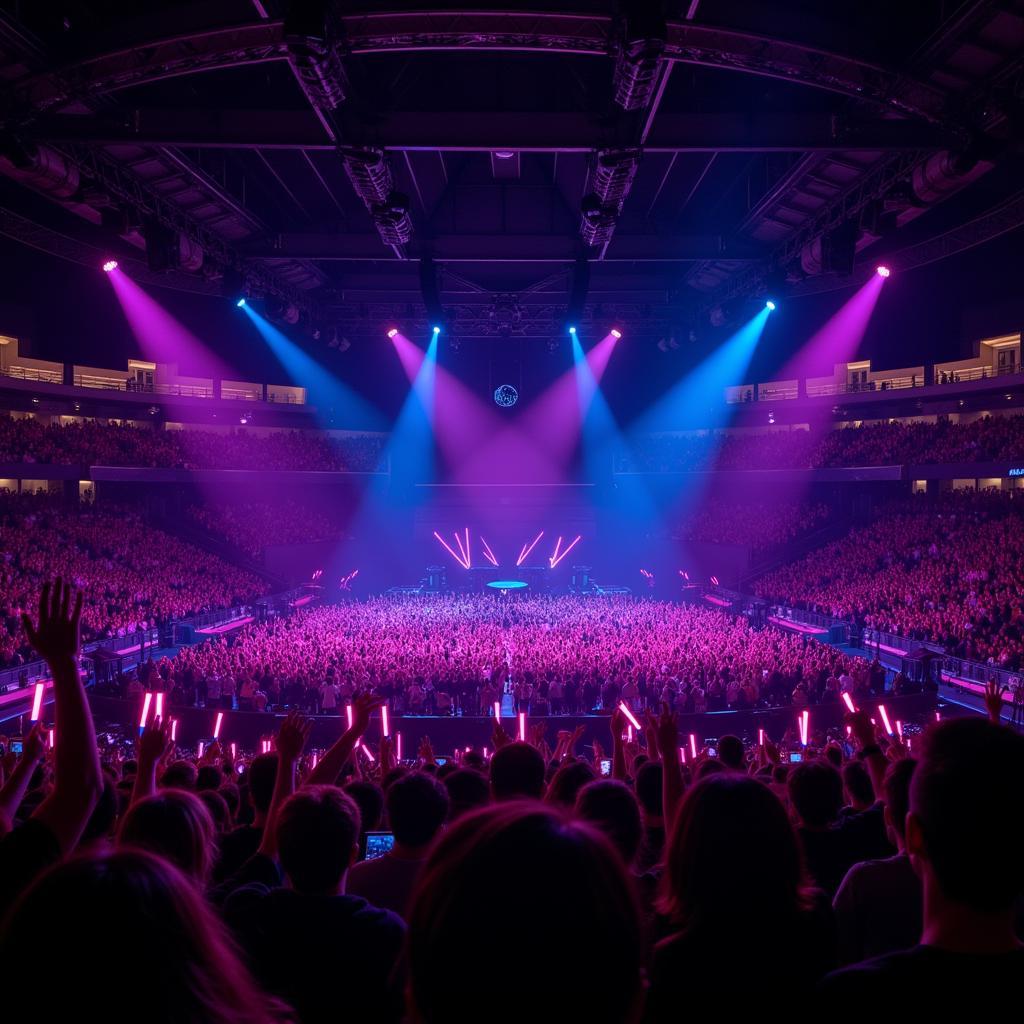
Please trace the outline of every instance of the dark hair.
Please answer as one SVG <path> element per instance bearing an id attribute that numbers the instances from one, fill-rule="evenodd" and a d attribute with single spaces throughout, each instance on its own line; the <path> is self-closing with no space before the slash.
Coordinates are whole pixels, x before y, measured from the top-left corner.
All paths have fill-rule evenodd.
<path id="1" fill-rule="evenodd" d="M 548 971 L 520 971 L 514 984 L 501 988 L 501 1019 L 527 1020 L 538 1015 L 551 1020 L 585 1020 L 593 1024 L 620 1024 L 633 1016 L 641 990 L 643 937 L 633 891 L 617 853 L 600 833 L 537 802 L 506 802 L 466 815 L 440 838 L 424 867 L 410 907 L 408 945 L 410 999 L 418 1019 L 429 1024 L 480 1020 L 481 1007 L 494 1002 L 494 964 L 518 962 L 527 950 L 531 962 L 556 969 L 560 984 L 552 985 Z M 484 939 L 480 931 L 481 907 L 493 906 L 499 884 L 502 900 L 512 909 Z M 459 984 L 451 984 L 451 964 L 459 964 Z M 558 928 L 537 928 L 537 921 L 557 920 Z"/>
<path id="2" fill-rule="evenodd" d="M 195 789 L 200 792 L 206 790 L 216 790 L 223 781 L 223 774 L 217 765 L 203 765 L 199 767 L 195 784 Z"/>
<path id="3" fill-rule="evenodd" d="M 909 808 L 910 785 L 917 763 L 915 759 L 904 758 L 889 765 L 885 773 L 883 784 L 885 800 L 889 813 L 889 818 L 893 828 L 902 839 L 905 835 L 905 821 Z"/>
<path id="4" fill-rule="evenodd" d="M 196 794 L 206 807 L 212 818 L 216 831 L 221 832 L 225 831 L 231 824 L 231 817 L 228 805 L 223 796 L 217 790 L 201 790 Z"/>
<path id="5" fill-rule="evenodd" d="M 164 857 L 202 886 L 208 879 L 215 853 L 215 829 L 213 820 L 203 801 L 194 793 L 177 789 L 166 789 L 132 804 L 122 819 L 118 833 L 118 844 L 146 850 Z"/>
<path id="6" fill-rule="evenodd" d="M 449 821 L 454 821 L 470 811 L 486 805 L 490 798 L 490 790 L 486 779 L 479 771 L 463 768 L 445 777 L 444 782 L 449 794 Z"/>
<path id="7" fill-rule="evenodd" d="M 540 799 L 544 791 L 545 767 L 543 757 L 535 748 L 524 742 L 511 742 L 496 751 L 491 760 L 490 773 L 490 783 L 493 796 L 499 800 L 525 798 Z"/>
<path id="8" fill-rule="evenodd" d="M 942 723 L 927 731 L 910 787 L 910 813 L 920 827 L 926 858 L 946 898 L 980 911 L 997 912 L 1011 908 L 1021 892 L 1024 881 L 1020 868 L 1024 854 L 1024 737 L 1005 727 L 977 718 L 963 718 Z"/>
<path id="9" fill-rule="evenodd" d="M 715 774 L 723 773 L 727 770 L 724 764 L 716 758 L 708 757 L 695 766 L 694 773 L 694 777 L 698 781 Z"/>
<path id="10" fill-rule="evenodd" d="M 642 809 L 648 816 L 659 817 L 663 814 L 663 770 L 661 762 L 647 761 L 637 772 L 635 780 L 636 795 Z"/>
<path id="11" fill-rule="evenodd" d="M 37 1015 L 40 993 L 45 993 L 46 1015 L 54 1020 L 101 1019 L 112 1024 L 128 1024 L 143 1018 L 156 1024 L 179 1024 L 184 1021 L 212 1024 L 265 1024 L 282 1019 L 249 975 L 221 924 L 189 881 L 167 861 L 138 849 L 77 856 L 43 874 L 23 895 L 9 916 L 0 941 L 0 959 L 18 984 L 10 986 L 5 1008 L 14 1021 Z M 118 966 L 117 995 L 97 980 L 109 975 L 111 951 L 116 949 Z M 55 984 L 54 964 L 60 964 L 59 984 Z"/>
<path id="12" fill-rule="evenodd" d="M 171 763 L 164 772 L 160 782 L 163 787 L 190 790 L 194 790 L 198 774 L 196 766 L 191 762 L 183 760 L 178 760 Z"/>
<path id="13" fill-rule="evenodd" d="M 225 781 L 220 786 L 217 791 L 223 798 L 228 808 L 229 814 L 232 820 L 237 816 L 240 806 L 240 791 L 237 783 Z"/>
<path id="14" fill-rule="evenodd" d="M 548 787 L 546 798 L 547 802 L 557 804 L 566 808 L 572 808 L 575 804 L 578 793 L 588 783 L 595 779 L 595 773 L 589 764 L 578 760 L 564 763 L 557 770 Z"/>
<path id="15" fill-rule="evenodd" d="M 742 770 L 745 766 L 745 750 L 742 740 L 734 735 L 728 734 L 719 738 L 718 749 L 718 757 L 727 768 L 734 770 Z"/>
<path id="16" fill-rule="evenodd" d="M 278 756 L 274 753 L 260 754 L 250 762 L 246 777 L 249 791 L 250 801 L 257 812 L 265 814 L 269 809 L 276 782 L 278 763 Z"/>
<path id="17" fill-rule="evenodd" d="M 842 769 L 842 781 L 847 791 L 855 803 L 871 805 L 874 801 L 875 797 L 872 781 L 863 761 L 849 761 Z"/>
<path id="18" fill-rule="evenodd" d="M 619 852 L 628 867 L 635 860 L 643 835 L 643 831 L 638 802 L 632 791 L 622 782 L 609 779 L 600 779 L 589 783 L 581 789 L 577 797 L 576 808 L 577 815 L 604 833 Z"/>
<path id="19" fill-rule="evenodd" d="M 390 826 L 396 842 L 404 846 L 416 848 L 426 846 L 440 830 L 447 818 L 449 805 L 448 792 L 443 783 L 435 777 L 417 772 L 408 774 L 394 782 L 386 794 L 385 801 Z"/>
<path id="20" fill-rule="evenodd" d="M 356 803 L 360 813 L 361 828 L 363 832 L 377 829 L 380 824 L 384 808 L 384 794 L 381 788 L 374 783 L 362 779 L 348 783 L 344 788 L 344 792 Z"/>
<path id="21" fill-rule="evenodd" d="M 339 788 L 327 785 L 306 786 L 288 798 L 277 815 L 276 834 L 281 868 L 296 891 L 311 894 L 334 894 L 350 864 L 360 831 L 359 811 L 354 801 Z"/>
<path id="22" fill-rule="evenodd" d="M 96 804 L 85 827 L 79 844 L 80 848 L 87 846 L 91 842 L 108 837 L 111 833 L 117 819 L 119 803 L 115 781 L 109 773 L 103 772 L 103 786 Z"/>
<path id="23" fill-rule="evenodd" d="M 809 891 L 799 842 L 782 803 L 769 788 L 757 780 L 731 773 L 718 773 L 699 782 L 686 793 L 666 845 L 665 867 L 658 909 L 681 927 L 735 933 L 747 926 L 762 928 L 766 921 L 777 921 L 809 907 Z"/>
<path id="24" fill-rule="evenodd" d="M 790 772 L 787 779 L 787 786 L 790 800 L 802 823 L 810 827 L 826 827 L 836 819 L 843 804 L 842 781 L 839 773 L 829 762 L 819 759 L 798 764 Z"/>

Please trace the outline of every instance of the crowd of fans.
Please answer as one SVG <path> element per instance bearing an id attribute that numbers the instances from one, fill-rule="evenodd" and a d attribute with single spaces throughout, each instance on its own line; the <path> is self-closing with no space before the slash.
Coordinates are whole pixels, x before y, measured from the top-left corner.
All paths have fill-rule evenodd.
<path id="1" fill-rule="evenodd" d="M 58 574 L 84 588 L 88 595 L 80 623 L 86 641 L 126 634 L 171 620 L 244 602 L 268 591 L 264 580 L 213 555 L 150 526 L 132 509 L 115 505 L 70 505 L 45 495 L 1 493 L 0 498 L 0 668 L 21 664 L 30 655 L 19 617 L 37 593 L 43 581 Z"/>
<path id="2" fill-rule="evenodd" d="M 189 506 L 185 511 L 186 518 L 216 540 L 230 544 L 251 557 L 258 557 L 267 546 L 312 542 L 339 538 L 344 528 L 342 518 L 316 507 L 311 502 L 288 497 L 282 497 L 274 501 L 262 500 L 221 501 Z"/>
<path id="3" fill-rule="evenodd" d="M 488 596 L 447 596 L 428 601 L 418 597 L 391 596 L 304 610 L 286 618 L 248 626 L 234 640 L 214 640 L 185 650 L 156 666 L 160 678 L 134 684 L 169 691 L 171 704 L 262 710 L 297 708 L 312 713 L 338 714 L 359 693 L 386 697 L 399 714 L 490 714 L 495 701 L 510 692 L 517 708 L 536 716 L 587 713 L 625 701 L 638 712 L 668 703 L 678 714 L 839 701 L 843 688 L 857 695 L 880 691 L 886 680 L 879 666 L 775 627 L 755 631 L 746 620 L 712 608 L 612 597 L 601 599 L 569 595 L 501 604 Z"/>
<path id="4" fill-rule="evenodd" d="M 715 432 L 696 435 L 657 434 L 633 439 L 629 448 L 618 456 L 615 469 L 620 472 L 672 472 L 706 470 L 803 469 L 861 466 L 970 463 L 992 461 L 1024 461 L 1024 416 L 989 416 L 968 423 L 895 421 L 831 430 L 781 429 L 760 434 Z"/>
<path id="5" fill-rule="evenodd" d="M 160 429 L 155 426 L 85 420 L 45 425 L 36 418 L 0 416 L 0 463 L 27 463 L 88 466 L 105 465 L 194 470 L 203 469 L 337 471 L 374 471 L 380 466 L 385 438 L 375 435 L 332 436 L 318 431 L 236 429 L 221 431 L 194 429 Z"/>
<path id="6" fill-rule="evenodd" d="M 989 715 L 932 723 L 911 750 L 873 725 L 868 707 L 848 716 L 849 740 L 813 736 L 794 766 L 770 740 L 748 749 L 737 737 L 721 737 L 717 752 L 683 758 L 675 715 L 666 707 L 629 742 L 622 713 L 610 715 L 608 777 L 604 749 L 577 750 L 579 735 L 561 731 L 550 747 L 541 729 L 515 743 L 496 722 L 490 758 L 475 749 L 442 766 L 428 742 L 401 764 L 387 738 L 372 752 L 361 739 L 381 699 L 365 695 L 353 702 L 353 722 L 327 751 L 306 752 L 310 724 L 296 713 L 284 718 L 270 753 L 234 759 L 215 744 L 199 758 L 175 748 L 167 722 L 153 721 L 136 743 L 99 748 L 77 664 L 80 599 L 58 580 L 24 629 L 53 672 L 53 747 L 40 723 L 3 757 L 0 784 L 0 959 L 11 982 L 4 1005 L 11 1018 L 183 1024 L 319 1024 L 341 1019 L 456 1024 L 478 1020 L 652 1024 L 727 1012 L 762 1015 L 767 1007 L 825 1006 L 849 1018 L 957 1007 L 988 1014 L 1004 1010 L 1024 961 L 1019 922 L 1024 846 L 1024 737 L 998 723 L 999 692 L 986 694 Z"/>
<path id="7" fill-rule="evenodd" d="M 936 501 L 924 495 L 894 506 L 871 524 L 759 579 L 755 585 L 756 594 L 769 600 L 854 621 L 875 630 L 913 639 L 937 641 L 956 656 L 1013 670 L 1024 668 L 1024 596 L 1020 587 L 1024 572 L 1024 497 L 1013 491 L 960 491 Z"/>
<path id="8" fill-rule="evenodd" d="M 708 496 L 697 507 L 687 511 L 685 519 L 673 533 L 678 540 L 746 546 L 755 554 L 783 545 L 823 527 L 831 517 L 829 505 L 819 502 L 769 502 L 759 501 L 740 503 Z"/>

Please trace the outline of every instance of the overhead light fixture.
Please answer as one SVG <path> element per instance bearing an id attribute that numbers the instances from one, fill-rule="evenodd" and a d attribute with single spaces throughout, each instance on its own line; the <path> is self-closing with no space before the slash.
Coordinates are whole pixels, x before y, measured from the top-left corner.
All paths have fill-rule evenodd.
<path id="1" fill-rule="evenodd" d="M 102 266 L 103 271 L 109 273 L 113 271 L 118 268 L 118 261 L 111 259 L 104 262 Z"/>
<path id="2" fill-rule="evenodd" d="M 769 311 L 773 311 L 777 308 L 775 301 L 768 299 L 765 304 L 765 308 Z"/>
<path id="3" fill-rule="evenodd" d="M 610 335 L 616 339 L 621 339 L 622 335 L 622 332 L 615 328 L 611 328 Z"/>
<path id="4" fill-rule="evenodd" d="M 245 297 L 240 297 L 236 302 L 236 306 L 240 308 L 246 306 L 246 301 Z"/>
<path id="5" fill-rule="evenodd" d="M 387 336 L 392 339 L 397 336 L 399 332 L 398 329 L 393 327 L 387 331 Z"/>
<path id="6" fill-rule="evenodd" d="M 878 265 L 876 268 L 876 274 L 883 278 L 888 278 L 891 274 L 891 269 L 886 265 Z"/>

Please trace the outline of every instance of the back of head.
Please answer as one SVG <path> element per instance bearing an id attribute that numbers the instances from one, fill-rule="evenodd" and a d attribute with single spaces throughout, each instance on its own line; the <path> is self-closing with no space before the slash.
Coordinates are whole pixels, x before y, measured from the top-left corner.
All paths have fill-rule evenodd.
<path id="1" fill-rule="evenodd" d="M 389 822 L 397 844 L 410 848 L 422 848 L 430 843 L 446 821 L 449 807 L 448 792 L 443 783 L 433 776 L 417 772 L 408 774 L 394 782 L 386 794 L 386 805 Z"/>
<path id="2" fill-rule="evenodd" d="M 173 762 L 168 766 L 161 779 L 161 785 L 168 788 L 191 790 L 195 788 L 198 775 L 198 771 L 195 765 L 188 761 L 179 760 Z"/>
<path id="3" fill-rule="evenodd" d="M 745 749 L 741 739 L 733 735 L 725 735 L 720 738 L 718 746 L 718 759 L 730 770 L 739 771 L 745 769 Z"/>
<path id="4" fill-rule="evenodd" d="M 200 1020 L 214 1024 L 267 1024 L 275 1018 L 236 954 L 221 924 L 189 881 L 165 860 L 140 850 L 124 850 L 102 855 L 81 855 L 62 863 L 40 877 L 13 908 L 0 941 L 0 954 L 6 971 L 20 982 L 9 989 L 5 1009 L 14 1021 L 37 1015 L 41 993 L 45 993 L 46 1017 L 55 1020 L 91 1019 L 123 1024 L 144 1018 L 156 1024 Z M 112 954 L 117 958 L 117 998 L 101 980 L 109 976 Z"/>
<path id="5" fill-rule="evenodd" d="M 330 895 L 337 892 L 343 876 L 356 853 L 360 827 L 359 811 L 353 800 L 337 787 L 322 785 L 305 787 L 288 798 L 277 816 L 276 828 L 279 857 L 282 869 L 295 891 L 313 895 Z"/>
<path id="6" fill-rule="evenodd" d="M 184 790 L 166 789 L 133 804 L 122 819 L 118 834 L 119 844 L 149 851 L 164 857 L 179 869 L 203 885 L 209 876 L 214 852 L 215 829 L 212 817 L 201 799 L 193 793 Z"/>
<path id="7" fill-rule="evenodd" d="M 344 792 L 355 802 L 359 810 L 362 831 L 371 831 L 379 828 L 384 808 L 384 793 L 380 786 L 366 780 L 357 780 L 347 784 L 344 788 Z"/>
<path id="8" fill-rule="evenodd" d="M 642 824 L 638 802 L 632 791 L 623 783 L 615 780 L 601 779 L 592 782 L 582 788 L 578 795 L 575 808 L 577 815 L 605 834 L 619 852 L 627 866 L 631 865 L 636 857 L 643 835 Z"/>
<path id="9" fill-rule="evenodd" d="M 777 921 L 802 909 L 806 905 L 805 875 L 799 843 L 782 803 L 763 782 L 733 773 L 718 773 L 697 783 L 686 793 L 667 843 L 660 909 L 678 924 L 688 928 L 730 933 L 742 938 L 748 925 L 758 928 L 766 920 Z"/>
<path id="10" fill-rule="evenodd" d="M 909 808 L 910 786 L 917 762 L 911 758 L 904 758 L 889 765 L 885 773 L 883 784 L 885 804 L 889 821 L 892 827 L 901 839 L 905 834 L 905 821 Z"/>
<path id="11" fill-rule="evenodd" d="M 643 812 L 649 817 L 660 817 L 663 812 L 663 770 L 661 762 L 647 761 L 637 772 L 635 780 L 636 795 Z"/>
<path id="12" fill-rule="evenodd" d="M 461 818 L 436 844 L 420 876 L 409 919 L 409 990 L 416 1018 L 425 1023 L 479 1021 L 482 1007 L 494 1003 L 494 964 L 522 964 L 525 958 L 541 969 L 518 971 L 514 984 L 501 987 L 501 1019 L 529 1020 L 543 1006 L 545 1020 L 584 1020 L 592 1024 L 620 1024 L 633 1016 L 641 985 L 641 928 L 632 890 L 620 860 L 606 839 L 590 828 L 536 803 L 505 802 Z M 486 934 L 481 931 L 481 908 L 495 907 L 495 924 Z M 458 965 L 460 984 L 451 984 L 451 965 Z M 558 928 L 542 927 L 542 921 L 558 921 Z"/>
<path id="13" fill-rule="evenodd" d="M 979 718 L 962 719 L 942 723 L 928 730 L 910 786 L 910 816 L 907 827 L 908 844 L 915 862 L 926 861 L 945 897 L 979 912 L 999 912 L 1010 908 L 1021 894 L 1024 882 L 1020 867 L 1024 857 L 1024 736 Z M 912 842 L 914 830 L 920 832 L 920 844 Z"/>
<path id="14" fill-rule="evenodd" d="M 566 763 L 560 766 L 552 779 L 548 789 L 547 798 L 549 802 L 554 803 L 566 808 L 572 808 L 575 804 L 579 791 L 587 784 L 593 781 L 596 776 L 590 765 L 579 760 Z"/>
<path id="15" fill-rule="evenodd" d="M 259 813 L 265 814 L 269 809 L 275 785 L 278 765 L 278 755 L 271 753 L 260 755 L 253 759 L 248 768 L 247 777 L 250 799 L 255 810 Z"/>
<path id="16" fill-rule="evenodd" d="M 862 761 L 851 761 L 842 766 L 842 780 L 845 788 L 852 802 L 856 804 L 869 805 L 874 802 L 875 796 L 870 776 Z"/>
<path id="17" fill-rule="evenodd" d="M 454 821 L 471 811 L 488 804 L 490 799 L 490 790 L 486 778 L 479 771 L 463 768 L 445 777 L 444 782 L 449 794 L 449 821 Z"/>
<path id="18" fill-rule="evenodd" d="M 223 780 L 223 774 L 219 767 L 215 765 L 203 765 L 198 770 L 195 786 L 196 791 L 216 790 L 220 785 Z"/>
<path id="19" fill-rule="evenodd" d="M 523 798 L 540 799 L 544 791 L 545 763 L 542 756 L 534 747 L 522 742 L 513 742 L 501 747 L 492 757 L 490 774 L 492 794 L 496 800 L 518 799 Z"/>
<path id="20" fill-rule="evenodd" d="M 804 825 L 814 828 L 823 828 L 833 823 L 841 810 L 843 797 L 841 775 L 831 764 L 823 759 L 801 763 L 792 769 L 787 779 L 787 787 L 791 803 Z"/>
<path id="21" fill-rule="evenodd" d="M 223 832 L 229 828 L 231 816 L 227 802 L 220 792 L 215 790 L 201 790 L 196 793 L 210 814 L 217 832 Z"/>

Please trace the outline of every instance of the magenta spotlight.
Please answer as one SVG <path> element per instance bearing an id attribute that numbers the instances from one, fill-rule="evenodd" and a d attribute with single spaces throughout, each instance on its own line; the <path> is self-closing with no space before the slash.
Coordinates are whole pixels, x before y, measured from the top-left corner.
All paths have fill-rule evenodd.
<path id="1" fill-rule="evenodd" d="M 878 265 L 876 268 L 876 274 L 883 278 L 888 278 L 891 273 L 891 269 L 886 265 Z"/>
<path id="2" fill-rule="evenodd" d="M 617 339 L 621 339 L 622 335 L 621 331 L 613 327 L 610 332 L 611 336 Z"/>
<path id="3" fill-rule="evenodd" d="M 392 339 L 396 337 L 399 333 L 398 329 L 393 327 L 387 331 L 387 336 Z"/>
<path id="4" fill-rule="evenodd" d="M 765 304 L 765 308 L 770 311 L 774 311 L 777 307 L 775 301 L 768 299 Z"/>
<path id="5" fill-rule="evenodd" d="M 113 271 L 118 268 L 118 261 L 111 259 L 104 262 L 102 266 L 103 271 L 109 273 Z"/>

